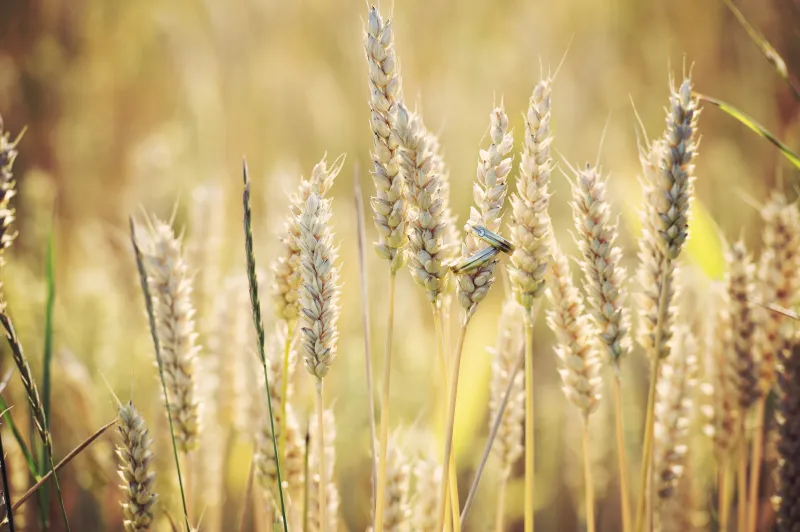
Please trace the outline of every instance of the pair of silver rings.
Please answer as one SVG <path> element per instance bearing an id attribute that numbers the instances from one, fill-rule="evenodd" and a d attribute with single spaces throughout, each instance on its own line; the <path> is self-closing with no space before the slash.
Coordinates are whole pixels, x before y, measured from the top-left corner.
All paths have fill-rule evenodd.
<path id="1" fill-rule="evenodd" d="M 491 231 L 483 226 L 468 224 L 466 225 L 476 236 L 490 245 L 490 246 L 478 252 L 461 263 L 451 267 L 453 273 L 457 275 L 468 273 L 484 265 L 490 261 L 501 252 L 508 254 L 513 253 L 515 246 L 509 241 L 500 235 Z"/>

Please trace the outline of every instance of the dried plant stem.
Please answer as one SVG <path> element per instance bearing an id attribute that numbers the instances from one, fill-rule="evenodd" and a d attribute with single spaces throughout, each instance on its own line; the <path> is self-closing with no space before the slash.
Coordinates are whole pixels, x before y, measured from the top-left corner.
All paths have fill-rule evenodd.
<path id="1" fill-rule="evenodd" d="M 738 459 L 737 486 L 737 530 L 740 532 L 745 532 L 747 524 L 747 465 L 748 455 L 747 451 L 748 447 L 745 435 L 745 416 L 741 416 L 740 425 L 740 437 Z"/>
<path id="2" fill-rule="evenodd" d="M 615 365 L 612 383 L 614 402 L 616 433 L 619 475 L 620 500 L 623 526 L 621 531 L 625 532 L 629 532 L 631 528 L 631 521 L 629 491 L 629 477 L 624 428 L 622 401 L 621 379 L 619 368 Z"/>
<path id="3" fill-rule="evenodd" d="M 665 318 L 669 304 L 667 296 L 669 292 L 667 284 L 671 269 L 671 259 L 665 256 L 662 271 L 661 285 L 655 331 L 655 341 L 651 344 L 652 348 L 650 355 L 651 369 L 645 425 L 645 430 L 641 468 L 640 492 L 635 531 L 644 532 L 645 511 L 648 506 L 647 492 L 652 470 L 653 454 L 654 417 L 657 380 L 659 375 L 660 357 L 660 348 L 662 341 Z M 652 508 L 653 499 L 651 490 L 650 507 Z"/>
<path id="4" fill-rule="evenodd" d="M 255 456 L 251 460 L 246 486 L 237 528 L 238 532 L 242 532 L 244 529 L 245 522 L 252 499 L 256 465 L 255 462 Z"/>
<path id="5" fill-rule="evenodd" d="M 506 472 L 504 472 L 498 486 L 496 508 L 495 532 L 503 532 L 504 530 L 505 498 L 508 476 Z"/>
<path id="6" fill-rule="evenodd" d="M 762 394 L 756 406 L 755 416 L 754 437 L 752 445 L 752 450 L 750 466 L 750 480 L 748 497 L 747 512 L 748 518 L 746 531 L 753 532 L 757 531 L 759 500 L 759 490 L 761 466 L 763 456 L 764 434 L 764 426 L 766 399 L 766 394 Z"/>
<path id="7" fill-rule="evenodd" d="M 451 375 L 448 384 L 449 390 L 448 409 L 446 418 L 445 435 L 445 443 L 443 464 L 449 464 L 451 459 L 454 427 L 456 402 L 460 367 L 464 342 L 472 314 L 466 310 L 460 331 L 451 367 Z M 449 475 L 443 475 L 440 494 L 438 516 L 438 526 L 437 530 L 442 530 L 445 522 L 446 508 L 446 502 L 448 498 L 449 482 Z"/>
<path id="8" fill-rule="evenodd" d="M 395 289 L 396 281 L 396 271 L 391 271 L 390 275 L 388 297 L 388 319 L 387 324 L 382 396 L 381 403 L 379 454 L 377 480 L 378 478 L 374 528 L 375 532 L 383 532 L 383 526 L 386 482 L 387 452 L 389 425 L 389 407 L 391 372 L 392 343 L 393 337 Z M 443 481 L 442 485 L 448 484 Z"/>
<path id="9" fill-rule="evenodd" d="M 587 523 L 587 532 L 595 532 L 594 499 L 594 492 L 591 468 L 591 460 L 589 446 L 588 416 L 584 420 L 583 441 L 585 496 L 585 508 Z"/>
<path id="10" fill-rule="evenodd" d="M 449 530 L 451 525 L 456 532 L 460 532 L 461 528 L 461 523 L 459 517 L 460 504 L 458 495 L 457 480 L 457 471 L 455 463 L 455 456 L 451 454 L 448 466 L 449 486 L 448 490 L 449 494 L 449 498 L 446 502 L 446 529 Z M 447 373 L 447 366 L 445 358 L 444 343 L 444 335 L 442 325 L 442 309 L 437 307 L 437 303 L 433 303 L 432 308 L 434 323 L 435 334 L 437 338 L 437 344 L 438 356 L 444 385 L 442 388 L 443 405 L 447 405 L 447 391 L 449 388 L 449 377 Z"/>
<path id="11" fill-rule="evenodd" d="M 0 471 L 2 474 L 3 500 L 6 509 L 8 526 L 9 532 L 14 532 L 15 530 L 13 515 L 13 511 L 11 511 L 11 496 L 9 486 L 7 471 L 5 454 L 2 443 L 2 439 L 0 436 Z"/>
<path id="12" fill-rule="evenodd" d="M 357 226 L 357 233 L 359 260 L 360 283 L 362 303 L 362 317 L 364 333 L 364 347 L 366 380 L 370 433 L 371 465 L 372 493 L 372 515 L 375 515 L 376 488 L 377 484 L 376 441 L 375 413 L 371 361 L 371 343 L 369 301 L 366 256 L 366 240 L 363 204 L 358 171 L 356 169 L 354 177 L 354 191 Z"/>
<path id="13" fill-rule="evenodd" d="M 317 393 L 317 421 L 318 425 L 317 429 L 319 472 L 318 493 L 319 515 L 319 522 L 320 532 L 327 532 L 328 524 L 327 515 L 326 487 L 327 489 L 326 466 L 326 458 L 324 430 L 324 405 L 323 401 L 324 397 L 324 379 L 318 378 L 316 387 Z"/>
<path id="14" fill-rule="evenodd" d="M 535 486 L 534 469 L 534 385 L 533 358 L 533 317 L 531 308 L 526 308 L 524 314 L 525 344 L 524 366 L 525 370 L 525 448 L 524 513 L 524 532 L 534 532 L 534 490 Z"/>
<path id="15" fill-rule="evenodd" d="M 308 514 L 310 498 L 310 471 L 309 462 L 311 452 L 310 447 L 310 428 L 307 423 L 304 450 L 305 448 L 304 463 L 304 485 L 303 489 L 302 524 L 302 532 L 308 532 L 309 524 L 309 518 Z"/>
<path id="16" fill-rule="evenodd" d="M 730 509 L 729 487 L 730 477 L 730 468 L 729 459 L 725 458 L 723 462 L 719 466 L 718 506 L 719 524 L 719 528 L 720 532 L 727 532 L 728 528 Z"/>
<path id="17" fill-rule="evenodd" d="M 287 415 L 286 411 L 288 402 L 286 399 L 288 396 L 288 386 L 291 377 L 289 373 L 291 348 L 294 336 L 294 325 L 290 324 L 287 330 L 284 347 L 281 386 L 281 398 L 283 398 L 280 404 L 280 410 L 279 440 L 277 460 L 283 460 L 284 466 L 286 459 L 285 455 L 287 434 Z"/>

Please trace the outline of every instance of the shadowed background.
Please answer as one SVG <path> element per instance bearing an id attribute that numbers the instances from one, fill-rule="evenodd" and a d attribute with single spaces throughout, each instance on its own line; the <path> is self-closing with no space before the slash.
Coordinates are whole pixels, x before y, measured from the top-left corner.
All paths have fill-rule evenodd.
<path id="1" fill-rule="evenodd" d="M 267 268 L 287 211 L 287 195 L 327 151 L 329 161 L 346 151 L 348 160 L 333 190 L 333 225 L 341 250 L 343 288 L 340 353 L 327 381 L 338 419 L 337 475 L 342 493 L 341 530 L 364 530 L 370 516 L 369 442 L 352 181 L 358 174 L 365 194 L 371 194 L 366 67 L 361 26 L 368 7 L 360 1 L 106 1 L 6 0 L 0 7 L 0 113 L 11 135 L 28 126 L 15 166 L 20 192 L 16 200 L 20 236 L 10 251 L 4 276 L 10 307 L 37 375 L 41 370 L 45 248 L 52 224 L 56 251 L 56 313 L 53 434 L 59 457 L 114 415 L 115 405 L 102 376 L 122 399 L 133 397 L 152 429 L 159 468 L 158 488 L 166 508 L 174 508 L 173 471 L 147 327 L 127 236 L 127 218 L 141 207 L 166 219 L 175 207 L 177 227 L 184 227 L 194 264 L 201 343 L 227 324 L 215 322 L 215 294 L 224 276 L 243 273 L 240 158 L 247 156 L 253 185 L 257 254 L 264 284 L 271 284 Z M 460 2 L 401 0 L 394 5 L 395 35 L 405 97 L 423 113 L 427 127 L 439 133 L 452 181 L 452 205 L 462 223 L 467 217 L 477 159 L 493 104 L 503 101 L 515 132 L 515 177 L 526 102 L 543 69 L 553 71 L 570 46 L 553 88 L 554 157 L 561 168 L 596 160 L 605 121 L 609 125 L 600 156 L 622 232 L 621 243 L 629 273 L 635 268 L 636 210 L 641 197 L 633 101 L 651 138 L 662 134 L 669 78 L 691 68 L 696 90 L 734 103 L 792 146 L 797 146 L 796 102 L 723 3 L 709 0 L 570 2 L 468 0 Z M 688 257 L 688 274 L 702 294 L 710 279 L 721 279 L 723 266 L 719 234 L 732 241 L 741 234 L 757 249 L 758 215 L 742 196 L 761 201 L 779 179 L 794 198 L 794 173 L 769 144 L 708 104 L 700 119 L 701 145 L 696 169 L 698 205 Z M 541 319 L 536 329 L 537 413 L 537 525 L 546 530 L 579 530 L 582 487 L 579 416 L 561 394 L 550 332 Z M 400 276 L 391 423 L 411 456 L 441 452 L 437 433 L 426 428 L 438 424 L 438 371 L 432 325 L 422 291 L 404 270 Z M 484 348 L 493 344 L 504 286 L 499 282 L 472 322 L 464 356 L 455 435 L 463 499 L 486 439 L 490 356 Z M 112 434 L 73 462 L 61 475 L 74 530 L 121 530 Z M 800 5 L 790 0 L 744 1 L 737 4 L 786 59 L 790 71 L 798 71 Z M 205 504 L 204 530 L 230 530 L 238 515 L 249 464 L 249 439 L 235 438 L 217 487 L 220 501 Z M 599 529 L 616 530 L 618 509 L 611 417 L 605 406 L 592 420 L 596 457 Z M 629 455 L 637 465 L 647 366 L 638 347 L 625 364 Z M 386 263 L 368 250 L 374 372 L 380 376 L 385 320 Z M 551 213 L 561 246 L 574 256 L 568 182 L 558 170 L 553 172 Z M 493 519 L 492 461 L 466 530 L 486 530 Z M 509 521 L 521 526 L 521 467 L 508 492 Z M 312 407 L 310 378 L 299 368 L 298 409 L 304 421 Z M 9 403 L 24 404 L 16 376 L 8 389 Z M 230 432 L 226 426 L 205 426 L 204 431 Z M 12 414 L 25 427 L 23 407 Z M 376 235 L 367 212 L 369 241 Z M 11 360 L 3 345 L 3 367 Z"/>

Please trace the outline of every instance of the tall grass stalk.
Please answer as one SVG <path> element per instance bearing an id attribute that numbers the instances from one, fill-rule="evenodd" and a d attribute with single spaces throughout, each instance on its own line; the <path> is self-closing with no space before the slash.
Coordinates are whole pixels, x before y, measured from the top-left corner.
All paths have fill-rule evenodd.
<path id="1" fill-rule="evenodd" d="M 729 495 L 730 487 L 730 460 L 727 458 L 718 465 L 719 469 L 718 504 L 717 512 L 719 517 L 719 530 L 722 532 L 727 532 L 730 513 L 730 499 Z"/>
<path id="2" fill-rule="evenodd" d="M 375 508 L 377 480 L 375 411 L 371 359 L 371 340 L 368 283 L 368 275 L 366 257 L 366 239 L 362 196 L 357 168 L 354 174 L 354 193 L 357 227 L 357 236 L 361 293 L 362 301 L 362 318 L 364 333 L 364 346 L 366 381 L 370 434 L 372 497 L 372 515 L 375 516 Z"/>
<path id="3" fill-rule="evenodd" d="M 381 403 L 379 454 L 377 480 L 378 479 L 375 518 L 375 532 L 382 532 L 383 528 L 386 482 L 387 452 L 389 429 L 389 413 L 392 351 L 395 299 L 396 272 L 391 270 L 388 291 L 388 312 L 384 361 L 383 384 Z M 443 480 L 442 484 L 446 486 L 447 482 Z"/>
<path id="4" fill-rule="evenodd" d="M 319 520 L 320 532 L 327 532 L 328 526 L 327 510 L 326 491 L 327 486 L 326 469 L 326 460 L 324 426 L 324 380 L 319 377 L 316 384 L 317 402 L 317 433 L 319 477 L 318 488 Z"/>
<path id="5" fill-rule="evenodd" d="M 43 352 L 42 393 L 42 405 L 47 425 L 46 430 L 50 432 L 51 416 L 52 367 L 53 353 L 53 320 L 55 296 L 54 247 L 54 239 L 53 228 L 51 227 L 47 245 L 45 270 L 46 280 L 46 293 Z M 39 467 L 39 476 L 44 475 L 47 469 L 47 464 L 50 458 L 47 449 L 43 446 Z M 46 484 L 42 490 L 41 498 L 45 509 L 49 507 L 50 493 Z"/>
<path id="6" fill-rule="evenodd" d="M 612 381 L 613 398 L 615 414 L 615 426 L 617 449 L 621 515 L 623 532 L 629 532 L 631 529 L 631 513 L 629 493 L 629 469 L 628 465 L 624 429 L 622 398 L 621 378 L 619 368 L 615 366 L 613 369 L 614 373 Z"/>
<path id="7" fill-rule="evenodd" d="M 525 353 L 524 357 L 525 383 L 525 423 L 524 427 L 525 441 L 524 461 L 525 465 L 524 490 L 524 532 L 534 532 L 534 505 L 535 489 L 534 460 L 534 379 L 533 356 L 533 317 L 531 308 L 526 308 L 524 314 Z"/>
<path id="8" fill-rule="evenodd" d="M 448 383 L 449 393 L 448 406 L 445 429 L 445 443 L 444 454 L 442 464 L 450 464 L 451 459 L 454 427 L 457 392 L 461 360 L 464 343 L 468 327 L 472 314 L 471 312 L 465 312 L 454 355 L 452 362 L 450 378 Z M 437 530 L 442 530 L 445 522 L 446 508 L 446 504 L 450 487 L 449 475 L 442 475 L 442 480 L 440 492 L 438 519 L 438 526 Z"/>
<path id="9" fill-rule="evenodd" d="M 587 532 L 595 532 L 594 499 L 594 491 L 591 468 L 591 460 L 589 442 L 588 415 L 584 420 L 583 435 L 584 480 L 585 484 L 585 508 L 587 523 Z"/>
<path id="10" fill-rule="evenodd" d="M 281 473 L 280 462 L 275 434 L 274 419 L 264 345 L 265 341 L 265 333 L 261 313 L 255 257 L 253 251 L 252 214 L 250 204 L 250 183 L 246 161 L 243 161 L 243 180 L 244 184 L 243 195 L 245 250 L 250 296 L 254 327 L 256 334 L 260 358 L 264 375 L 265 391 L 267 397 L 268 413 L 270 420 L 271 437 L 275 456 L 279 498 L 284 532 L 288 532 L 288 522 L 285 505 Z"/>
<path id="11" fill-rule="evenodd" d="M 8 479 L 6 461 L 1 434 L 0 437 L 0 471 L 2 474 L 3 499 L 6 510 L 6 516 L 9 532 L 14 532 L 15 530 L 12 507 L 11 504 L 11 496 Z"/>
<path id="12" fill-rule="evenodd" d="M 282 372 L 281 391 L 281 397 L 285 399 L 280 403 L 279 434 L 279 444 L 277 460 L 283 460 L 284 466 L 286 458 L 285 453 L 286 451 L 287 415 L 286 411 L 288 402 L 288 388 L 290 377 L 289 371 L 290 367 L 290 359 L 291 349 L 294 337 L 294 324 L 290 322 L 287 329 L 284 347 Z"/>
<path id="13" fill-rule="evenodd" d="M 669 290 L 667 286 L 672 265 L 670 257 L 664 257 L 664 264 L 662 268 L 661 289 L 659 300 L 655 330 L 655 340 L 651 345 L 651 351 L 650 355 L 651 369 L 645 424 L 645 431 L 641 467 L 640 489 L 635 530 L 639 532 L 643 532 L 645 523 L 645 512 L 648 506 L 648 491 L 650 491 L 650 508 L 653 503 L 653 491 L 649 490 L 653 467 L 653 441 L 655 421 L 654 417 L 657 380 L 659 375 L 660 357 L 660 348 L 664 331 L 664 319 L 668 309 L 669 302 L 667 302 Z"/>
<path id="14" fill-rule="evenodd" d="M 136 237 L 135 224 L 132 216 L 129 220 L 130 228 L 130 236 L 135 255 L 142 291 L 145 301 L 151 335 L 153 341 L 159 375 L 162 386 L 162 391 L 170 428 L 170 432 L 180 491 L 185 523 L 187 530 L 191 530 L 184 486 L 174 428 L 173 419 L 168 396 L 157 330 L 152 298 L 150 292 L 147 272 L 144 265 L 143 256 Z"/>
<path id="15" fill-rule="evenodd" d="M 748 448 L 746 434 L 745 436 L 746 425 L 745 421 L 746 417 L 742 415 L 740 421 L 740 439 L 738 451 L 737 478 L 737 531 L 744 532 L 747 530 L 748 515 L 747 508 L 747 478 Z"/>
<path id="16" fill-rule="evenodd" d="M 449 498 L 446 502 L 445 517 L 446 521 L 445 526 L 448 531 L 451 527 L 457 532 L 461 531 L 461 524 L 459 516 L 460 504 L 457 485 L 457 472 L 454 454 L 451 454 L 449 463 L 447 469 L 449 488 L 448 487 Z M 447 391 L 449 388 L 449 377 L 447 373 L 447 365 L 444 347 L 443 314 L 441 307 L 441 301 L 438 303 L 433 303 L 432 308 L 438 355 L 442 377 L 443 386 L 442 391 L 443 405 L 447 405 Z"/>

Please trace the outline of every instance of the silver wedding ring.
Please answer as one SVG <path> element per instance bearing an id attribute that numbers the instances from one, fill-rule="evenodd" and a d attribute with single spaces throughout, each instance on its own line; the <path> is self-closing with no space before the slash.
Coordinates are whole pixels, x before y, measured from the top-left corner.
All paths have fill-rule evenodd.
<path id="1" fill-rule="evenodd" d="M 468 224 L 467 225 L 475 235 L 503 253 L 510 254 L 515 250 L 515 246 L 511 242 L 500 235 L 491 231 L 483 226 Z"/>
<path id="2" fill-rule="evenodd" d="M 469 273 L 491 261 L 500 251 L 500 249 L 493 247 L 488 247 L 478 252 L 461 263 L 453 266 L 451 268 L 454 274 L 459 275 Z"/>

